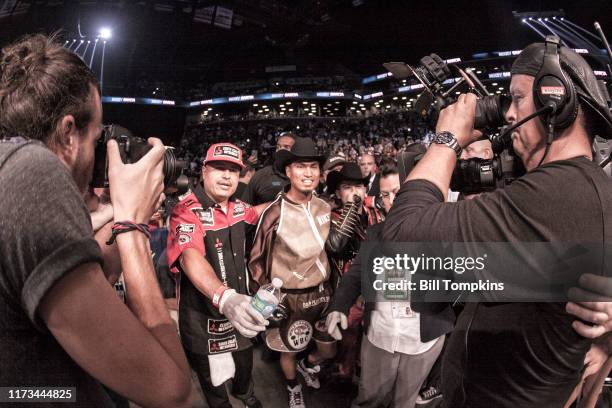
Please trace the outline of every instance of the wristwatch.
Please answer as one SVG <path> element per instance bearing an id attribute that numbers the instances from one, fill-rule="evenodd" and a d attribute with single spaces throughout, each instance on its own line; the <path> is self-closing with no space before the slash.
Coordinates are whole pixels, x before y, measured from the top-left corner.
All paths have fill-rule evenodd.
<path id="1" fill-rule="evenodd" d="M 438 133 L 431 139 L 431 143 L 442 144 L 447 146 L 453 149 L 456 153 L 457 157 L 461 156 L 462 149 L 459 145 L 457 139 L 452 133 L 447 131 L 442 132 Z"/>

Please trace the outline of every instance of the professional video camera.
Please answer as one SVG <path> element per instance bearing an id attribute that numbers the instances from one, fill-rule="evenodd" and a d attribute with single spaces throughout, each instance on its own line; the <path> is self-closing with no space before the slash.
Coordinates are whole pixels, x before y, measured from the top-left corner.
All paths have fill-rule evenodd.
<path id="1" fill-rule="evenodd" d="M 149 151 L 152 147 L 147 141 L 139 137 L 135 136 L 127 129 L 114 124 L 104 126 L 103 133 L 98 142 L 96 147 L 94 168 L 92 182 L 92 187 L 108 187 L 108 163 L 106 145 L 109 140 L 113 139 L 117 141 L 122 161 L 125 163 L 135 163 Z M 177 187 L 177 181 L 186 167 L 186 162 L 177 158 L 172 147 L 166 147 L 163 166 L 164 182 L 166 189 L 173 187 Z"/>
<path id="2" fill-rule="evenodd" d="M 456 92 L 460 90 L 474 92 L 478 97 L 474 128 L 482 131 L 484 135 L 492 134 L 490 138 L 495 156 L 491 160 L 479 159 L 458 160 L 451 182 L 451 189 L 468 194 L 490 191 L 508 184 L 523 174 L 524 170 L 519 160 L 515 158 L 507 140 L 501 140 L 499 129 L 506 124 L 504 117 L 510 103 L 510 98 L 505 95 L 491 95 L 471 69 L 464 70 L 453 64 L 448 64 L 435 54 L 421 58 L 420 65 L 413 67 L 402 62 L 392 62 L 383 64 L 398 80 L 414 76 L 425 89 L 416 100 L 415 111 L 437 117 L 440 110 L 456 101 Z M 401 155 L 397 160 L 415 160 L 415 155 Z M 455 82 L 446 90 L 444 85 Z M 453 71 L 459 76 L 452 79 Z M 400 169 L 404 168 L 412 166 L 400 166 Z M 403 180 L 406 175 L 400 174 Z"/>
<path id="3" fill-rule="evenodd" d="M 419 96 L 414 108 L 419 112 L 428 111 L 432 109 L 436 112 L 455 102 L 456 98 L 455 92 L 461 89 L 469 90 L 477 95 L 479 99 L 477 103 L 474 128 L 479 130 L 496 129 L 505 124 L 504 115 L 510 105 L 510 100 L 507 96 L 490 94 L 471 69 L 464 70 L 453 64 L 448 64 L 435 53 L 421 58 L 419 67 L 413 67 L 402 62 L 390 62 L 382 65 L 393 74 L 395 78 L 402 79 L 414 76 L 425 89 Z M 451 87 L 445 90 L 444 84 L 455 82 Z M 456 78 L 451 78 L 453 70 L 460 76 Z"/>

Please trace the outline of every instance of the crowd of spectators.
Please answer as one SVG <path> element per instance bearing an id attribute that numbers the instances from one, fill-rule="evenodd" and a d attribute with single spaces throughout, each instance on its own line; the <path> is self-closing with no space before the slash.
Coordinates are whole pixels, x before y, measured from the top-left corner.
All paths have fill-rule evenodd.
<path id="1" fill-rule="evenodd" d="M 372 153 L 379 159 L 385 156 L 394 158 L 398 152 L 403 151 L 404 147 L 416 141 L 426 142 L 432 129 L 428 122 L 424 120 L 414 111 L 399 111 L 390 113 L 368 116 L 352 116 L 340 118 L 329 118 L 307 117 L 299 121 L 273 120 L 234 120 L 211 122 L 187 125 L 182 139 L 177 149 L 177 154 L 188 161 L 190 173 L 197 174 L 202 164 L 202 156 L 210 145 L 221 141 L 233 143 L 243 149 L 248 160 L 254 167 L 258 168 L 270 163 L 275 148 L 276 138 L 281 132 L 291 130 L 302 136 L 309 137 L 315 141 L 319 153 L 327 156 L 342 155 L 349 161 L 355 162 L 359 156 L 367 152 Z"/>
<path id="2" fill-rule="evenodd" d="M 258 94 L 270 92 L 326 91 L 344 90 L 351 86 L 344 76 L 314 76 L 310 75 L 293 77 L 280 75 L 267 78 L 211 83 L 203 76 L 187 80 L 178 78 L 161 80 L 147 76 L 144 72 L 139 74 L 135 80 L 129 81 L 116 89 L 114 93 L 123 94 L 127 96 L 152 97 L 169 99 L 194 100 L 250 94 Z"/>

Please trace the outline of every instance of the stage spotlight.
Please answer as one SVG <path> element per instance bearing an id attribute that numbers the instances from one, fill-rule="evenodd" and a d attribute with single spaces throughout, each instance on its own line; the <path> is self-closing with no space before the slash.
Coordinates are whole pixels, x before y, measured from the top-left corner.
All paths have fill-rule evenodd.
<path id="1" fill-rule="evenodd" d="M 522 21 L 524 24 L 526 21 L 526 19 L 523 18 Z"/>
<path id="2" fill-rule="evenodd" d="M 88 45 L 91 41 L 89 40 L 87 41 Z"/>
<path id="3" fill-rule="evenodd" d="M 112 34 L 112 32 L 110 28 L 104 27 L 100 29 L 99 33 L 100 37 L 104 39 L 108 39 L 111 38 Z"/>
<path id="4" fill-rule="evenodd" d="M 84 43 L 84 40 L 80 40 L 80 43 Z"/>

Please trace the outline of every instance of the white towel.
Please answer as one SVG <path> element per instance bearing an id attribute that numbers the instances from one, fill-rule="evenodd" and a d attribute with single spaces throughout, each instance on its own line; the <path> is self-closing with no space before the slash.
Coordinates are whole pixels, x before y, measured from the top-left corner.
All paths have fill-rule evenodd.
<path id="1" fill-rule="evenodd" d="M 234 377 L 236 368 L 233 358 L 230 352 L 225 352 L 227 353 L 213 354 L 208 356 L 210 368 L 211 381 L 214 386 L 218 386 L 222 384 L 229 379 Z"/>

